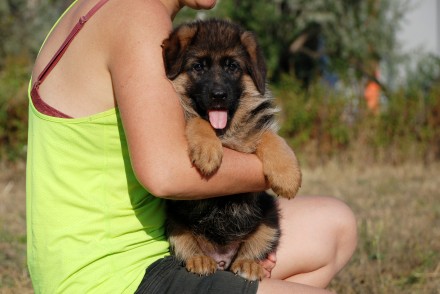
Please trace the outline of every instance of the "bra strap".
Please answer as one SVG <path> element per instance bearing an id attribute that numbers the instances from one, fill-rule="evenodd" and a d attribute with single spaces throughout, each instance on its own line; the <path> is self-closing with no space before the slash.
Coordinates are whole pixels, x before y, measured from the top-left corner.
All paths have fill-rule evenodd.
<path id="1" fill-rule="evenodd" d="M 82 28 L 87 21 L 106 3 L 110 0 L 100 0 L 87 14 L 81 17 L 78 22 L 74 27 L 66 39 L 38 77 L 38 78 L 34 87 L 38 88 L 47 76 L 59 61 L 64 54 L 66 50 L 69 46 L 74 38 Z"/>

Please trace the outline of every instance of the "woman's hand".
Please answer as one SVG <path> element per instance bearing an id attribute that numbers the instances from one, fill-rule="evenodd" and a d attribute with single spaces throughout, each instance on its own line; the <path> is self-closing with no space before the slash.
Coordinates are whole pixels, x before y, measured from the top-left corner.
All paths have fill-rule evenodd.
<path id="1" fill-rule="evenodd" d="M 277 259 L 276 256 L 276 252 L 273 252 L 269 254 L 265 260 L 260 261 L 260 265 L 263 267 L 266 279 L 271 277 L 271 272 L 275 266 L 276 264 Z"/>

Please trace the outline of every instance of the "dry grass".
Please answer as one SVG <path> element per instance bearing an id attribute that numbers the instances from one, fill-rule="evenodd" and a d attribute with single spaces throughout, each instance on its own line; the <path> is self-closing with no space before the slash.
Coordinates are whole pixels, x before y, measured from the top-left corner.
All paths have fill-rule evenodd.
<path id="1" fill-rule="evenodd" d="M 351 262 L 330 285 L 340 293 L 440 293 L 440 191 L 439 164 L 433 164 L 429 167 L 418 164 L 406 164 L 399 167 L 385 166 L 343 166 L 330 164 L 324 167 L 304 171 L 306 179 L 303 192 L 309 194 L 330 194 L 342 199 L 352 207 L 358 219 L 359 241 L 357 250 Z"/>
<path id="2" fill-rule="evenodd" d="M 25 189 L 24 168 L 23 163 L 12 167 L 4 165 L 0 165 L 0 293 L 33 293 L 26 266 L 26 235 L 25 212 Z"/>
<path id="3" fill-rule="evenodd" d="M 398 167 L 380 166 L 342 165 L 331 163 L 322 167 L 311 169 L 304 168 L 304 181 L 301 194 L 323 194 L 332 195 L 344 200 L 353 208 L 358 219 L 359 235 L 359 244 L 353 259 L 331 284 L 331 288 L 341 293 L 426 293 L 440 294 L 440 164 L 436 163 L 429 166 L 418 164 L 405 164 Z M 24 166 L 18 166 L 13 168 L 2 166 L 0 174 L 0 293 L 33 293 L 25 265 L 25 225 Z"/>

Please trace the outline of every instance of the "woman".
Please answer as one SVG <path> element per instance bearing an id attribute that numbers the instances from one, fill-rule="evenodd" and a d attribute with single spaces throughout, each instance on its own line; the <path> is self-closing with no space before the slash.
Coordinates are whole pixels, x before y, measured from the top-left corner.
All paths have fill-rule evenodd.
<path id="1" fill-rule="evenodd" d="M 293 291 L 322 293 L 332 278 L 350 259 L 356 244 L 356 224 L 351 210 L 338 200 L 322 197 L 299 197 L 291 201 L 280 200 L 283 234 L 278 252 L 262 262 L 267 278 L 259 283 L 250 283 L 227 272 L 220 272 L 208 277 L 198 277 L 185 271 L 169 255 L 164 229 L 164 199 L 198 199 L 267 189 L 261 164 L 255 156 L 225 149 L 223 163 L 217 173 L 208 180 L 203 179 L 189 161 L 184 133 L 184 119 L 178 97 L 165 75 L 162 59 L 161 44 L 171 31 L 173 17 L 185 5 L 195 9 L 211 9 L 216 0 L 77 0 L 65 12 L 47 38 L 36 60 L 30 85 L 29 133 L 27 178 L 28 262 L 31 276 L 36 293 L 146 293 L 162 293 L 167 289 L 172 292 L 205 293 L 208 285 L 211 293 L 245 293 L 289 293 Z"/>

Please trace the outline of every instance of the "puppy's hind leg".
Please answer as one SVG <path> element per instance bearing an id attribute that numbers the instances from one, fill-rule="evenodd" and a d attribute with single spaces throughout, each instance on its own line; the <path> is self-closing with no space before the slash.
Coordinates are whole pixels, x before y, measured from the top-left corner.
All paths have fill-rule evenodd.
<path id="1" fill-rule="evenodd" d="M 182 226 L 177 225 L 172 227 L 168 232 L 169 236 L 169 241 L 171 246 L 171 250 L 178 260 L 184 261 L 186 269 L 190 272 L 200 275 L 207 275 L 211 274 L 215 272 L 217 268 L 217 264 L 215 260 L 209 256 L 206 255 L 201 249 L 195 237 L 192 232 L 182 227 Z"/>
<path id="2" fill-rule="evenodd" d="M 252 281 L 264 279 L 264 271 L 259 262 L 261 260 L 276 249 L 280 235 L 280 230 L 269 226 L 265 224 L 261 224 L 257 230 L 242 244 L 237 254 L 237 256 L 231 266 L 230 271 L 241 276 L 246 279 Z"/>

